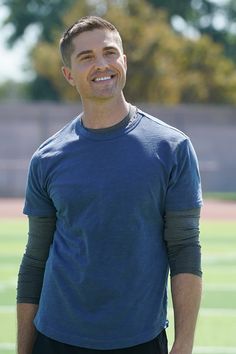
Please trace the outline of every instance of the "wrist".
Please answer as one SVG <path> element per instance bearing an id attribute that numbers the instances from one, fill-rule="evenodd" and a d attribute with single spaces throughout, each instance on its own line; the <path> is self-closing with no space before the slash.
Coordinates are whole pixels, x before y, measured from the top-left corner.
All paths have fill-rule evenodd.
<path id="1" fill-rule="evenodd" d="M 186 341 L 182 342 L 184 343 L 176 342 L 175 341 L 170 352 L 170 354 L 192 354 L 193 344 L 191 343 L 186 343 Z"/>

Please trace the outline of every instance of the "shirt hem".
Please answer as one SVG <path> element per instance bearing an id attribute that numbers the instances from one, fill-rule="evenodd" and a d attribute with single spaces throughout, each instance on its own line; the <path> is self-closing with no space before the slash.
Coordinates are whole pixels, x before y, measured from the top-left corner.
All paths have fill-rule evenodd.
<path id="1" fill-rule="evenodd" d="M 44 211 L 40 210 L 36 210 L 28 209 L 24 208 L 23 210 L 23 214 L 29 216 L 47 217 L 56 216 L 56 211 L 50 210 Z"/>
<path id="2" fill-rule="evenodd" d="M 76 336 L 76 339 L 70 335 L 60 332 L 51 331 L 51 330 L 47 328 L 43 328 L 35 322 L 35 325 L 37 330 L 46 336 L 52 339 L 68 345 L 76 346 L 89 349 L 101 350 L 105 350 L 122 349 L 131 347 L 142 344 L 146 342 L 150 341 L 157 337 L 168 325 L 167 322 L 165 324 L 155 329 L 150 330 L 140 335 L 140 334 L 134 337 L 127 338 L 114 340 L 115 339 L 95 339 L 80 337 Z"/>

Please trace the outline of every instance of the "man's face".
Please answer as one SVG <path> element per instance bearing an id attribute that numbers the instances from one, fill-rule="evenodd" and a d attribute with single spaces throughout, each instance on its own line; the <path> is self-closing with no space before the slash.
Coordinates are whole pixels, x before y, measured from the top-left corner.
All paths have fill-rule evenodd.
<path id="1" fill-rule="evenodd" d="M 98 100 L 102 100 L 120 96 L 125 84 L 127 67 L 126 57 L 123 53 L 121 46 L 119 42 L 117 33 L 108 30 L 98 29 L 81 33 L 73 39 L 74 50 L 71 56 L 71 68 L 64 67 L 63 70 L 64 75 L 71 85 L 75 86 L 81 97 L 82 101 L 87 99 Z"/>

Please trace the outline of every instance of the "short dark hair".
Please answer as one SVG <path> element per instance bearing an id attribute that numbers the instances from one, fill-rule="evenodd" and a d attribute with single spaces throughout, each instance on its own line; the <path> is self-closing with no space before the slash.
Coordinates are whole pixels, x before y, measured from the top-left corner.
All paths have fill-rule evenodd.
<path id="1" fill-rule="evenodd" d="M 63 62 L 66 66 L 71 66 L 71 55 L 74 49 L 73 43 L 73 39 L 78 35 L 84 32 L 91 31 L 97 29 L 106 29 L 110 31 L 115 32 L 117 35 L 118 40 L 123 52 L 122 40 L 118 31 L 116 27 L 112 24 L 106 20 L 100 17 L 96 16 L 85 16 L 80 19 L 70 26 L 63 34 L 60 40 L 60 49 L 61 55 Z"/>

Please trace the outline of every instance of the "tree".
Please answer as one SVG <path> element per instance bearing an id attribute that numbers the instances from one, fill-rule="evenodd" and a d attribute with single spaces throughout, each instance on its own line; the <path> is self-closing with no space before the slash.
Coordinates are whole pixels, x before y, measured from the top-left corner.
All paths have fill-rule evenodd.
<path id="1" fill-rule="evenodd" d="M 195 45 L 190 41 L 186 41 L 182 52 L 180 56 L 182 61 L 181 66 L 183 71 L 182 82 L 181 101 L 186 102 L 219 103 L 236 103 L 236 69 L 235 64 L 224 56 L 223 48 L 219 45 L 213 43 L 210 37 L 206 36 L 202 36 Z"/>
<path id="2" fill-rule="evenodd" d="M 30 0 L 3 0 L 3 4 L 7 6 L 10 11 L 8 16 L 4 22 L 5 25 L 10 24 L 13 30 L 11 35 L 9 36 L 8 41 L 9 46 L 14 45 L 18 39 L 22 37 L 26 29 L 30 29 L 30 25 L 37 25 L 40 29 L 39 39 L 50 43 L 54 41 L 54 31 L 59 29 L 63 26 L 62 21 L 62 15 L 68 7 L 70 7 L 74 0 Z M 58 94 L 51 83 L 46 77 L 42 76 L 38 73 L 36 77 L 28 84 L 27 90 L 27 94 L 30 99 L 37 100 L 47 99 L 58 100 L 59 98 Z"/>
<path id="3" fill-rule="evenodd" d="M 30 25 L 34 24 L 38 24 L 41 29 L 41 39 L 51 43 L 54 39 L 54 29 L 61 28 L 62 24 L 62 15 L 72 4 L 74 0 L 30 0 L 3 0 L 3 4 L 7 6 L 10 11 L 9 15 L 6 19 L 4 23 L 13 25 L 13 31 L 8 40 L 9 44 L 12 45 L 23 35 L 25 31 Z"/>
<path id="4" fill-rule="evenodd" d="M 63 18 L 65 27 L 76 20 L 76 18 L 89 13 L 104 15 L 109 20 L 117 25 L 123 37 L 125 50 L 128 56 L 128 78 L 125 92 L 129 100 L 134 102 L 141 101 L 169 104 L 188 102 L 236 103 L 236 76 L 235 65 L 224 56 L 222 47 L 216 44 L 207 35 L 195 40 L 187 39 L 175 33 L 168 23 L 168 17 L 165 12 L 154 9 L 143 0 L 132 0 L 125 5 L 103 0 L 104 7 L 100 8 L 87 6 L 85 1 L 81 1 L 75 4 Z M 78 94 L 69 87 L 60 73 L 61 62 L 58 53 L 58 41 L 61 33 L 57 32 L 55 41 L 50 44 L 44 41 L 38 44 L 33 53 L 33 59 L 37 73 L 47 78 L 53 85 L 61 99 L 72 100 L 78 100 Z"/>
<path id="5" fill-rule="evenodd" d="M 215 3 L 208 0 L 185 0 L 177 1 L 173 0 L 169 1 L 161 0 L 148 0 L 148 2 L 158 9 L 162 9 L 166 11 L 168 15 L 169 21 L 173 16 L 178 15 L 187 21 L 192 23 L 198 20 L 202 16 L 213 14 L 219 5 Z"/>
<path id="6" fill-rule="evenodd" d="M 8 80 L 1 84 L 0 85 L 0 101 L 23 100 L 22 99 L 26 100 L 28 98 L 27 89 L 27 84 L 25 83 L 20 83 L 10 80 Z"/>
<path id="7" fill-rule="evenodd" d="M 203 101 L 235 102 L 226 86 L 222 94 L 210 98 L 203 95 L 205 91 L 209 92 L 206 71 L 212 72 L 210 65 L 206 59 L 205 73 L 200 80 L 200 69 L 190 69 L 191 65 L 182 66 L 180 57 L 192 48 L 192 55 L 195 55 L 206 40 L 200 39 L 195 41 L 187 40 L 183 32 L 173 31 L 173 20 L 180 17 L 190 26 L 198 30 L 200 34 L 210 36 L 212 40 L 208 43 L 209 47 L 205 47 L 205 57 L 210 56 L 216 49 L 214 42 L 221 44 L 224 51 L 217 51 L 218 61 L 214 63 L 216 70 L 223 70 L 222 77 L 227 74 L 228 78 L 223 80 L 221 85 L 213 76 L 217 76 L 216 72 L 211 74 L 211 80 L 220 87 L 228 81 L 228 87 L 234 88 L 234 68 L 232 61 L 236 62 L 236 35 L 233 31 L 236 14 L 235 0 L 229 0 L 225 4 L 218 5 L 211 0 L 183 0 L 179 1 L 151 0 L 119 0 L 81 1 L 69 0 L 3 0 L 10 10 L 9 16 L 4 23 L 13 25 L 14 31 L 9 39 L 9 43 L 14 43 L 31 24 L 37 24 L 41 29 L 39 40 L 32 54 L 32 65 L 35 70 L 36 77 L 29 85 L 29 94 L 32 99 L 75 99 L 76 94 L 70 92 L 59 73 L 60 62 L 59 57 L 55 58 L 57 43 L 64 28 L 79 17 L 90 14 L 104 15 L 112 20 L 121 30 L 129 57 L 128 81 L 133 84 L 126 87 L 127 96 L 142 100 L 155 100 L 154 94 L 158 89 L 158 101 L 163 102 L 180 102 L 184 100 Z M 224 28 L 217 28 L 214 24 L 215 19 L 221 13 L 226 22 Z M 145 91 L 142 90 L 145 80 L 145 74 L 149 84 Z M 224 58 L 224 53 L 233 60 L 228 61 Z M 187 79 L 193 81 L 188 88 Z M 185 89 L 182 85 L 185 81 Z M 207 81 L 206 85 L 201 83 Z"/>
<path id="8" fill-rule="evenodd" d="M 177 1 L 173 0 L 169 1 L 163 0 L 147 0 L 148 3 L 157 8 L 166 12 L 169 23 L 171 23 L 174 16 L 179 16 L 184 19 L 187 23 L 197 29 L 200 33 L 210 35 L 214 41 L 218 42 L 224 45 L 226 53 L 235 59 L 235 51 L 232 52 L 232 44 L 236 43 L 235 34 L 231 30 L 236 18 L 236 4 L 235 0 L 229 0 L 225 3 L 217 3 L 210 0 L 185 0 Z M 62 28 L 62 15 L 77 1 L 73 0 L 19 0 L 3 0 L 3 3 L 9 8 L 10 13 L 5 22 L 7 24 L 12 24 L 14 30 L 12 34 L 9 38 L 9 43 L 12 44 L 23 35 L 24 31 L 32 24 L 38 24 L 41 29 L 41 39 L 47 42 L 52 42 L 54 30 Z M 214 24 L 215 19 L 219 15 L 224 16 L 226 25 L 218 29 Z M 135 0 L 133 6 L 132 1 L 124 0 L 119 2 L 127 5 L 131 10 L 136 8 Z M 93 4 L 96 8 L 103 6 L 103 1 L 88 1 L 88 3 Z M 116 1 L 110 0 L 111 5 Z"/>
<path id="9" fill-rule="evenodd" d="M 223 3 L 215 2 L 208 0 L 184 0 L 178 1 L 152 0 L 148 0 L 155 8 L 167 10 L 168 18 L 170 24 L 174 18 L 174 17 L 179 16 L 186 21 L 186 24 L 193 27 L 201 34 L 207 34 L 212 38 L 214 42 L 219 43 L 223 46 L 225 54 L 233 60 L 236 61 L 236 35 L 234 27 L 236 19 L 236 0 L 229 0 Z"/>

